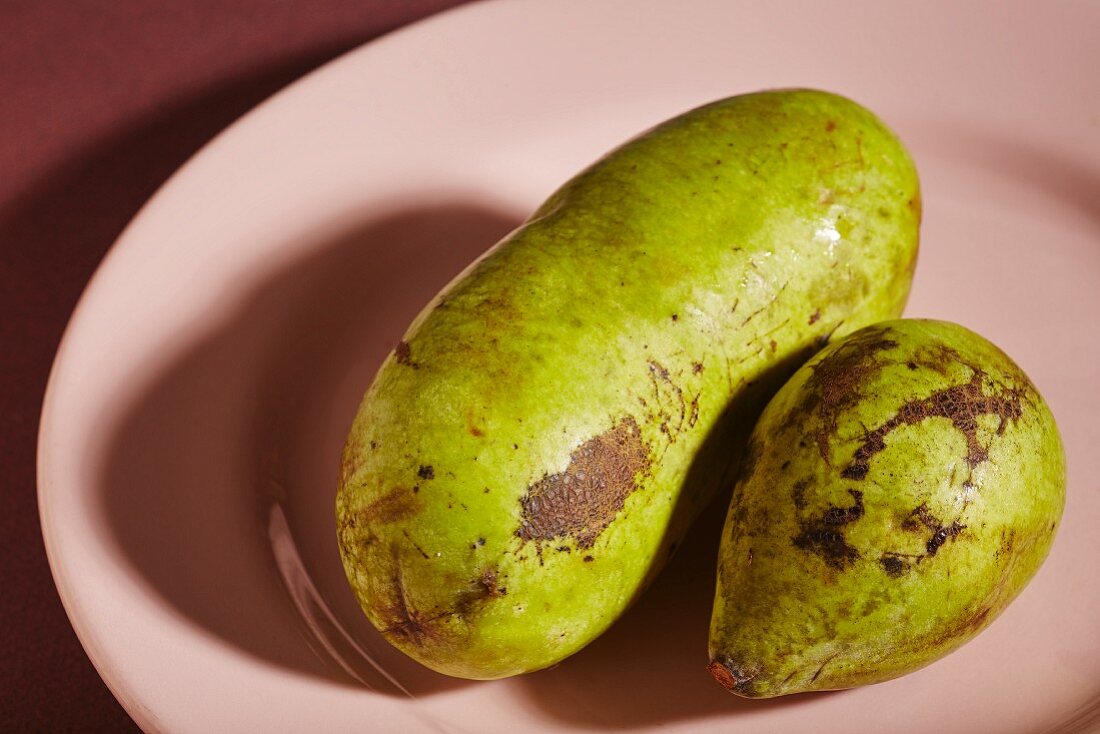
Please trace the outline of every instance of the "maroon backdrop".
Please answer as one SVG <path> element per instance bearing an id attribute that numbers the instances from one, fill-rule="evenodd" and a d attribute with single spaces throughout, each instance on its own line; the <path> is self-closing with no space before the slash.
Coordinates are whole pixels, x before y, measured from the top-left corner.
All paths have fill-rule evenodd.
<path id="1" fill-rule="evenodd" d="M 179 165 L 228 124 L 280 88 L 328 60 L 391 29 L 456 4 L 462 0 L 332 0 L 291 3 L 266 0 L 15 0 L 0 4 L 0 372 L 0 503 L 0 731 L 132 731 L 136 728 L 101 682 L 73 634 L 52 583 L 39 530 L 34 469 L 38 416 L 51 362 L 69 315 L 83 287 L 110 244 L 140 206 Z"/>

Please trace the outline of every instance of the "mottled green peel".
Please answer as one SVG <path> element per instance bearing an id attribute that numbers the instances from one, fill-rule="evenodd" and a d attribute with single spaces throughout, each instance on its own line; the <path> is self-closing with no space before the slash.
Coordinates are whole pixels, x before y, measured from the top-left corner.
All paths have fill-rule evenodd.
<path id="1" fill-rule="evenodd" d="M 901 313 L 916 258 L 920 198 L 914 167 L 898 140 L 870 112 L 843 98 L 815 91 L 779 91 L 730 98 L 686 113 L 625 144 L 562 186 L 527 222 L 469 268 L 416 319 L 367 392 L 345 446 L 337 507 L 339 545 L 347 575 L 368 617 L 395 646 L 434 670 L 469 678 L 496 678 L 550 666 L 585 646 L 617 619 L 660 569 L 690 521 L 731 478 L 736 452 L 770 394 L 828 338 Z"/>
<path id="2" fill-rule="evenodd" d="M 1063 511 L 1065 484 L 1065 455 L 1052 415 L 1032 383 L 1006 355 L 983 338 L 955 323 L 902 319 L 869 326 L 824 349 L 793 376 L 766 407 L 750 439 L 749 458 L 735 487 L 723 537 L 710 639 L 711 673 L 722 686 L 745 697 L 769 697 L 805 691 L 837 689 L 884 681 L 922 667 L 963 644 L 989 625 L 1022 589 L 1047 555 Z"/>

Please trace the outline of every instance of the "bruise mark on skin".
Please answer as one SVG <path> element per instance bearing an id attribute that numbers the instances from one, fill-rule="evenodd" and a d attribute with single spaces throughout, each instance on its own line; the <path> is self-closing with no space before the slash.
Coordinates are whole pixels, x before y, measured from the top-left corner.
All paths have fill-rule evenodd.
<path id="1" fill-rule="evenodd" d="M 977 437 L 978 426 L 977 417 L 984 415 L 995 415 L 1001 420 L 996 435 L 1002 435 L 1008 422 L 1017 420 L 1022 415 L 1021 392 L 1011 389 L 1000 395 L 986 395 L 981 388 L 985 372 L 975 368 L 971 379 L 966 383 L 945 388 L 924 399 L 913 400 L 904 404 L 892 418 L 877 428 L 867 433 L 849 465 L 842 472 L 843 478 L 861 480 L 867 475 L 871 458 L 886 448 L 885 437 L 899 426 L 915 424 L 932 417 L 947 418 L 965 437 L 967 444 L 967 465 L 972 468 L 988 459 L 988 449 L 980 444 Z"/>
<path id="2" fill-rule="evenodd" d="M 382 612 L 388 623 L 382 631 L 385 635 L 418 645 L 435 640 L 439 633 L 431 625 L 435 618 L 424 615 L 410 605 L 398 548 L 392 548 L 394 574 L 391 587 L 395 590 L 393 602 Z"/>
<path id="3" fill-rule="evenodd" d="M 398 364 L 404 365 L 415 369 L 419 369 L 419 364 L 412 359 L 410 345 L 403 340 L 398 342 L 394 350 L 395 360 Z"/>
<path id="4" fill-rule="evenodd" d="M 807 400 L 799 412 L 807 414 L 816 410 L 820 417 L 820 425 L 815 435 L 820 454 L 827 464 L 831 464 L 829 453 L 829 440 L 836 432 L 838 419 L 841 413 L 861 399 L 860 387 L 882 369 L 887 363 L 880 356 L 881 352 L 898 347 L 898 342 L 887 337 L 888 328 L 866 328 L 851 337 L 833 352 L 813 366 L 807 385 Z"/>
<path id="5" fill-rule="evenodd" d="M 354 519 L 355 523 L 374 524 L 388 524 L 411 518 L 421 510 L 421 504 L 412 489 L 401 487 L 397 487 L 369 504 L 357 513 Z"/>
<path id="6" fill-rule="evenodd" d="M 828 565 L 841 571 L 861 557 L 856 548 L 847 543 L 843 530 L 844 526 L 859 520 L 864 514 L 863 493 L 857 490 L 848 489 L 855 504 L 847 507 L 830 506 L 821 516 L 801 522 L 802 532 L 791 541 L 796 548 L 817 554 Z"/>
<path id="7" fill-rule="evenodd" d="M 435 473 L 432 465 L 421 465 L 418 469 L 417 474 L 419 478 L 427 480 L 434 479 Z"/>
<path id="8" fill-rule="evenodd" d="M 483 604 L 493 599 L 499 598 L 507 595 L 508 591 L 498 570 L 495 566 L 488 566 L 470 581 L 469 586 L 458 593 L 454 608 L 435 615 L 430 619 L 436 619 L 455 616 L 468 622 Z"/>
<path id="9" fill-rule="evenodd" d="M 931 533 L 926 541 L 924 553 L 902 553 L 894 551 L 884 551 L 879 561 L 886 575 L 892 578 L 899 578 L 909 571 L 913 564 L 935 556 L 944 544 L 958 537 L 966 527 L 957 519 L 946 525 L 929 510 L 926 504 L 922 503 L 912 511 L 901 524 L 901 530 L 915 533 L 926 531 Z"/>
<path id="10" fill-rule="evenodd" d="M 640 428 L 633 417 L 628 416 L 606 431 L 586 441 L 572 452 L 570 463 L 564 471 L 545 476 L 530 486 L 521 498 L 522 520 L 515 534 L 525 542 L 533 540 L 540 551 L 542 542 L 571 537 L 579 549 L 588 549 L 622 509 L 627 498 L 637 487 L 636 477 L 650 467 L 649 451 L 641 436 Z"/>
<path id="11" fill-rule="evenodd" d="M 418 645 L 429 644 L 440 640 L 446 631 L 440 620 L 456 617 L 467 624 L 481 605 L 490 600 L 506 596 L 508 591 L 494 566 L 487 567 L 471 581 L 469 587 L 458 592 L 454 607 L 427 614 L 416 609 L 410 602 L 398 549 L 394 547 L 393 552 L 394 574 L 391 587 L 394 591 L 393 601 L 381 611 L 388 623 L 383 630 L 384 635 Z"/>

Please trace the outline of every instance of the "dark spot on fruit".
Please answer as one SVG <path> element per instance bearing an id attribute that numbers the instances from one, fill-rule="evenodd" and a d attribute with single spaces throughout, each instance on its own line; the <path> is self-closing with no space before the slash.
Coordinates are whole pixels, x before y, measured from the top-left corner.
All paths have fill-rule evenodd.
<path id="1" fill-rule="evenodd" d="M 790 464 L 790 460 L 787 460 L 782 463 L 780 468 L 782 472 L 789 468 Z"/>
<path id="2" fill-rule="evenodd" d="M 419 485 L 414 485 L 412 489 L 413 494 L 419 493 L 420 489 Z"/>
<path id="3" fill-rule="evenodd" d="M 356 521 L 361 521 L 365 524 L 387 524 L 407 519 L 417 514 L 421 508 L 419 500 L 413 496 L 416 492 L 416 488 L 411 489 L 398 487 L 392 490 L 369 504 L 357 513 Z"/>
<path id="4" fill-rule="evenodd" d="M 369 445 L 371 450 L 376 450 L 378 446 L 377 442 L 373 440 L 369 442 Z"/>
<path id="5" fill-rule="evenodd" d="M 420 365 L 412 360 L 410 346 L 406 341 L 399 341 L 394 351 L 396 363 L 411 367 L 415 369 Z"/>
<path id="6" fill-rule="evenodd" d="M 822 516 L 801 523 L 802 532 L 792 540 L 794 546 L 817 555 L 833 568 L 843 569 L 860 557 L 858 550 L 846 542 L 843 527 L 858 520 L 864 515 L 863 493 L 850 488 L 848 491 L 855 503 L 849 507 L 830 506 Z"/>
<path id="7" fill-rule="evenodd" d="M 751 695 L 752 681 L 757 674 L 756 670 L 744 668 L 736 664 L 728 656 L 717 656 L 708 666 L 708 670 L 712 676 L 722 687 L 731 692 L 741 695 Z"/>
<path id="8" fill-rule="evenodd" d="M 582 560 L 587 563 L 592 562 L 595 560 L 593 556 L 589 555 L 585 555 Z"/>
<path id="9" fill-rule="evenodd" d="M 588 548 L 621 511 L 627 498 L 637 487 L 637 477 L 650 466 L 649 450 L 642 440 L 640 428 L 634 418 L 627 416 L 612 428 L 586 441 L 572 452 L 570 463 L 564 471 L 548 475 L 531 485 L 521 499 L 522 521 L 515 534 L 524 541 L 543 542 L 558 538 L 573 537 L 580 549 Z"/>
<path id="10" fill-rule="evenodd" d="M 468 430 L 470 434 L 476 437 L 482 437 L 485 435 L 483 430 L 473 425 L 468 426 Z"/>
<path id="11" fill-rule="evenodd" d="M 837 126 L 835 120 L 827 120 L 825 127 L 826 132 L 831 132 L 835 130 Z"/>
<path id="12" fill-rule="evenodd" d="M 808 323 L 810 325 L 816 324 L 815 323 L 820 320 L 821 316 L 820 310 L 819 309 L 809 316 Z"/>
<path id="13" fill-rule="evenodd" d="M 994 415 L 1000 418 L 998 434 L 1002 433 L 1007 423 L 1018 419 L 1022 413 L 1021 392 L 1007 389 L 1002 395 L 986 395 L 982 388 L 984 373 L 976 368 L 968 383 L 952 386 L 936 392 L 927 398 L 910 401 L 904 404 L 892 418 L 865 435 L 863 442 L 857 449 L 850 464 L 842 472 L 842 477 L 860 480 L 867 475 L 871 458 L 885 448 L 885 438 L 890 432 L 903 425 L 912 425 L 933 417 L 947 418 L 966 438 L 967 448 L 966 462 L 972 468 L 988 459 L 987 448 L 980 444 L 977 437 L 978 417 L 984 415 Z"/>
<path id="14" fill-rule="evenodd" d="M 922 503 L 911 512 L 901 524 L 901 528 L 908 532 L 918 533 L 924 531 L 930 531 L 931 535 L 927 539 L 924 553 L 915 555 L 890 552 L 884 555 L 909 558 L 917 562 L 930 557 L 934 557 L 942 546 L 948 541 L 956 538 L 967 527 L 956 520 L 946 525 L 937 517 L 933 514 L 926 504 Z M 1002 549 L 1004 544 L 1004 539 L 1002 539 Z"/>
<path id="15" fill-rule="evenodd" d="M 700 362 L 693 362 L 692 366 L 692 370 L 694 374 L 698 374 L 702 373 L 704 369 L 704 365 Z"/>
<path id="16" fill-rule="evenodd" d="M 902 523 L 901 528 L 910 532 L 919 531 L 921 526 L 933 531 L 938 530 L 942 525 L 941 521 L 929 510 L 926 504 L 922 503 L 912 511 L 908 517 Z"/>
<path id="17" fill-rule="evenodd" d="M 571 548 L 569 546 L 565 545 L 561 545 L 556 548 L 557 551 L 562 552 L 571 552 Z"/>
<path id="18" fill-rule="evenodd" d="M 777 343 L 774 339 L 769 342 L 770 349 L 773 353 L 776 352 L 778 344 Z"/>
<path id="19" fill-rule="evenodd" d="M 674 322 L 678 322 L 679 318 L 678 314 L 674 313 L 671 316 L 671 320 Z"/>
<path id="20" fill-rule="evenodd" d="M 908 369 L 910 370 L 914 370 L 918 369 L 918 365 L 911 361 L 910 360 L 907 364 Z"/>
<path id="21" fill-rule="evenodd" d="M 948 526 L 940 527 L 926 543 L 926 555 L 930 557 L 935 556 L 941 546 L 950 539 L 954 539 L 966 527 L 955 521 Z"/>
<path id="22" fill-rule="evenodd" d="M 884 554 L 880 559 L 880 563 L 888 576 L 892 578 L 897 578 L 903 575 L 906 569 L 906 565 L 903 559 L 896 555 L 890 554 Z"/>
<path id="23" fill-rule="evenodd" d="M 478 546 L 484 546 L 486 542 L 485 538 L 481 537 L 479 537 L 477 541 L 476 541 Z"/>
<path id="24" fill-rule="evenodd" d="M 475 582 L 480 588 L 481 595 L 487 598 L 494 598 L 501 595 L 501 587 L 498 586 L 497 572 L 495 568 L 490 567 L 484 570 Z"/>
<path id="25" fill-rule="evenodd" d="M 812 371 L 807 386 L 807 397 L 800 412 L 809 413 L 816 410 L 820 418 L 820 425 L 816 433 L 816 439 L 821 457 L 829 462 L 829 440 L 836 432 L 838 418 L 842 411 L 853 405 L 862 398 L 862 386 L 881 370 L 885 363 L 879 353 L 895 348 L 899 344 L 895 340 L 887 338 L 888 328 L 869 327 L 857 332 L 842 343 L 830 354 L 812 366 Z M 797 418 L 797 410 L 791 418 Z"/>
<path id="26" fill-rule="evenodd" d="M 421 465 L 418 470 L 418 477 L 422 479 L 429 480 L 434 479 L 434 470 L 433 466 L 429 465 Z"/>

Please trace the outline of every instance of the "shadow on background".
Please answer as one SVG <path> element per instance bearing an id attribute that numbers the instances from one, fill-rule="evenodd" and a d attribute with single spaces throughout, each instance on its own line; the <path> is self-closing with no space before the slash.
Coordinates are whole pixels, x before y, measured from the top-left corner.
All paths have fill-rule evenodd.
<path id="1" fill-rule="evenodd" d="M 62 731 L 77 726 L 128 732 L 136 728 L 105 686 L 80 645 L 58 597 L 43 546 L 36 495 L 36 428 L 50 369 L 60 338 L 83 288 L 113 241 L 142 205 L 175 170 L 221 130 L 262 101 L 311 70 L 371 38 L 432 9 L 421 4 L 403 12 L 387 12 L 375 22 L 351 22 L 339 33 L 303 38 L 300 50 L 275 50 L 235 76 L 224 75 L 175 97 L 152 116 L 121 109 L 110 133 L 102 138 L 74 137 L 73 150 L 62 165 L 45 167 L 37 160 L 36 130 L 11 132 L 29 138 L 15 169 L 4 172 L 13 178 L 13 196 L 0 203 L 0 241 L 5 249 L 0 276 L 0 312 L 4 313 L 3 339 L 14 346 L 0 358 L 7 388 L 3 393 L 5 476 L 5 540 L 9 548 L 0 569 L 11 593 L 0 595 L 0 616 L 4 621 L 5 654 L 0 665 L 0 729 Z M 67 68 L 59 62 L 56 73 L 86 79 L 108 99 L 124 92 L 114 80 L 95 77 L 107 65 L 92 57 Z M 119 32 L 123 38 L 141 38 L 144 28 L 156 26 L 157 14 L 131 17 L 135 27 Z M 57 105 L 66 105 L 60 86 L 36 90 Z M 184 90 L 178 79 L 150 78 L 148 83 Z M 69 59 L 63 35 L 51 53 Z M 169 44 L 155 51 L 163 58 L 177 51 Z M 261 18 L 253 31 L 267 27 Z M 42 64 L 36 56 L 26 63 Z"/>
<path id="2" fill-rule="evenodd" d="M 238 649 L 282 668 L 357 686 L 326 651 L 362 649 L 415 696 L 466 684 L 425 670 L 388 646 L 363 617 L 343 576 L 335 539 L 334 505 L 340 450 L 358 403 L 375 370 L 419 310 L 446 282 L 517 224 L 514 218 L 473 206 L 454 204 L 401 211 L 311 250 L 312 254 L 266 279 L 206 335 L 170 360 L 170 366 L 142 392 L 110 438 L 105 474 L 99 482 L 108 523 L 123 554 L 141 576 L 179 614 Z M 272 510 L 277 504 L 293 537 L 291 580 L 307 584 L 319 607 L 311 621 L 292 605 L 272 552 Z M 366 659 L 345 658 L 349 670 L 375 690 L 398 693 Z M 336 627 L 310 630 L 307 621 L 337 622 Z M 335 639 L 317 639 L 317 634 L 336 633 Z"/>

